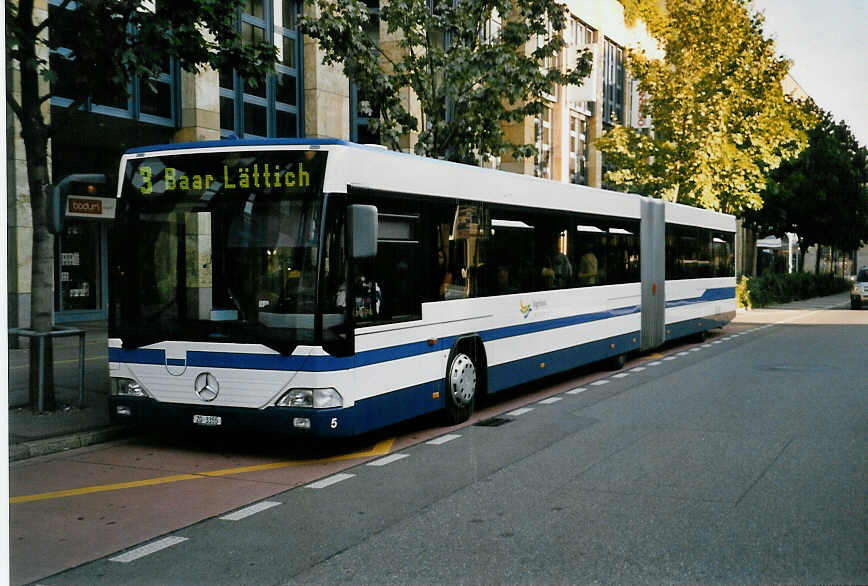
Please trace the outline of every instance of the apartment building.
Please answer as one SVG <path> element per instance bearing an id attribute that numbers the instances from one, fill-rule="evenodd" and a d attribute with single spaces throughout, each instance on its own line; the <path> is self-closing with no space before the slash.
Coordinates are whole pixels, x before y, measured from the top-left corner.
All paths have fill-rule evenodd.
<path id="1" fill-rule="evenodd" d="M 246 85 L 233 70 L 185 73 L 170 62 L 167 72 L 149 83 L 137 79 L 129 85 L 127 94 L 90 102 L 51 140 L 51 179 L 55 181 L 72 173 L 105 173 L 109 197 L 116 183 L 120 156 L 128 148 L 149 144 L 219 139 L 229 137 L 333 137 L 361 142 L 375 142 L 359 109 L 358 91 L 338 67 L 323 66 L 321 49 L 298 32 L 297 16 L 304 7 L 297 0 L 244 0 L 237 23 L 245 39 L 269 39 L 276 45 L 280 59 L 275 71 L 256 88 Z M 629 27 L 625 24 L 623 8 L 617 0 L 568 0 L 569 25 L 563 33 L 569 47 L 553 64 L 564 68 L 570 66 L 578 48 L 589 48 L 595 56 L 593 73 L 581 87 L 553 88 L 544 115 L 506 128 L 512 140 L 536 144 L 540 154 L 535 159 L 515 160 L 505 156 L 495 164 L 502 169 L 567 182 L 601 186 L 605 162 L 593 146 L 593 140 L 614 123 L 648 128 L 650 122 L 639 117 L 639 95 L 625 67 L 625 50 L 636 47 L 653 56 L 661 52 L 640 21 Z M 55 319 L 57 323 L 106 319 L 108 310 L 110 219 L 83 214 L 68 217 L 63 233 L 55 239 Z M 29 326 L 32 223 L 24 150 L 19 123 L 7 109 L 8 302 L 10 327 Z M 56 112 L 71 103 L 64 95 L 64 71 L 70 67 L 66 52 L 59 50 L 45 55 L 56 75 L 49 109 Z M 36 12 L 49 15 L 61 9 L 61 0 L 36 0 Z M 62 16 L 49 34 L 70 37 L 80 32 L 65 29 Z M 7 61 L 7 83 L 17 84 L 16 64 Z M 378 14 L 378 0 L 367 0 L 370 13 Z M 412 135 L 401 146 L 411 151 Z"/>

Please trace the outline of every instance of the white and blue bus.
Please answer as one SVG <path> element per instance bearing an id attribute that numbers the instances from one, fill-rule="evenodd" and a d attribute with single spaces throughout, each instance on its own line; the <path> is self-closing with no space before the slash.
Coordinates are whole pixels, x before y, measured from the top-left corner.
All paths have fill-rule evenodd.
<path id="1" fill-rule="evenodd" d="M 619 368 L 628 353 L 650 349 L 674 338 L 702 333 L 727 323 L 735 312 L 734 217 L 648 198 L 412 156 L 335 140 L 241 140 L 180 144 L 133 149 L 124 155 L 120 166 L 109 340 L 110 414 L 117 420 L 256 429 L 327 436 L 351 436 L 431 412 L 443 412 L 448 423 L 468 420 L 479 397 L 591 362 L 606 361 Z"/>

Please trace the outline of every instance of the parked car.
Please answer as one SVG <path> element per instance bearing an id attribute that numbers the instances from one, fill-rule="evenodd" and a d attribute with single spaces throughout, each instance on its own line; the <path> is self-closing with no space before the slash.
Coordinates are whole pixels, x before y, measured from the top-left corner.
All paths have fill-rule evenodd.
<path id="1" fill-rule="evenodd" d="M 857 274 L 851 287 L 850 295 L 851 299 L 851 309 L 860 309 L 863 303 L 868 302 L 868 267 L 862 267 Z"/>

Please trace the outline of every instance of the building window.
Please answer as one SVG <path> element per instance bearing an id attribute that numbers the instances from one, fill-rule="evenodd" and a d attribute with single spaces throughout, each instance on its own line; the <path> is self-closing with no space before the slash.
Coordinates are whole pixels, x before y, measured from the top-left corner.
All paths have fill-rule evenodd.
<path id="1" fill-rule="evenodd" d="M 91 95 L 83 109 L 95 113 L 173 127 L 178 126 L 180 106 L 179 72 L 173 60 L 167 59 L 159 75 L 152 78 L 137 78 L 130 83 L 125 94 Z M 65 9 L 61 9 L 62 0 L 50 0 L 49 13 L 53 23 L 50 32 L 53 42 L 59 47 L 50 51 L 49 66 L 55 77 L 51 83 L 51 105 L 63 108 L 68 107 L 73 103 L 72 96 L 80 95 L 82 88 L 75 85 L 75 59 L 74 54 L 77 38 L 82 32 L 73 28 L 70 21 L 59 16 L 57 11 L 74 9 L 72 2 Z"/>
<path id="2" fill-rule="evenodd" d="M 301 48 L 297 28 L 298 3 L 293 0 L 244 0 L 241 4 L 238 24 L 244 44 L 250 44 L 270 38 L 278 50 L 278 60 L 275 71 L 256 83 L 242 78 L 233 69 L 224 69 L 219 72 L 220 88 L 220 123 L 222 136 L 255 137 L 298 137 L 304 133 L 300 113 L 300 101 L 299 69 Z"/>
<path id="3" fill-rule="evenodd" d="M 595 30 L 589 27 L 580 21 L 573 18 L 570 22 L 570 41 L 568 67 L 571 69 L 575 68 L 577 60 L 578 54 L 586 48 L 593 48 L 596 41 L 596 35 Z M 585 112 L 589 112 L 590 108 L 587 100 L 574 99 L 573 94 L 578 95 L 578 92 L 568 92 L 568 102 L 570 107 Z M 597 86 L 590 80 L 586 80 L 585 83 L 591 82 L 593 88 Z"/>
<path id="4" fill-rule="evenodd" d="M 350 139 L 361 144 L 381 144 L 380 134 L 372 132 L 369 128 L 369 119 L 379 117 L 379 112 L 373 109 L 370 103 L 359 89 L 355 82 L 350 81 Z M 380 23 L 379 16 L 379 0 L 366 0 L 369 19 L 366 29 L 367 34 L 375 44 L 379 44 L 379 27 Z"/>
<path id="5" fill-rule="evenodd" d="M 588 117 L 571 111 L 570 117 L 569 138 L 569 181 L 572 183 L 586 185 L 588 184 L 587 168 L 588 154 Z"/>
<path id="6" fill-rule="evenodd" d="M 536 146 L 537 152 L 534 159 L 534 176 L 550 179 L 552 178 L 552 141 L 553 137 L 552 128 L 552 121 L 553 111 L 551 106 L 545 106 L 543 111 L 540 116 L 536 117 L 534 121 L 535 125 Z"/>
<path id="7" fill-rule="evenodd" d="M 624 58 L 623 49 L 606 39 L 604 43 L 604 51 L 603 66 L 604 70 L 603 83 L 603 122 L 607 125 L 624 124 Z"/>

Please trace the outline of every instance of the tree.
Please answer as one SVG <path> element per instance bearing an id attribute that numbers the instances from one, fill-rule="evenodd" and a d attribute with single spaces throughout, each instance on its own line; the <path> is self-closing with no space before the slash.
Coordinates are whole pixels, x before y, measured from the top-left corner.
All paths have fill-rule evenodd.
<path id="1" fill-rule="evenodd" d="M 48 191 L 50 186 L 48 155 L 48 140 L 63 128 L 69 117 L 88 100 L 108 96 L 126 95 L 130 81 L 138 77 L 145 81 L 159 74 L 171 56 L 184 71 L 194 71 L 207 65 L 213 68 L 233 67 L 254 83 L 268 71 L 276 58 L 275 48 L 266 43 L 244 44 L 235 20 L 240 0 L 192 0 L 184 2 L 149 2 L 145 0 L 66 0 L 49 14 L 34 8 L 34 0 L 6 0 L 6 56 L 17 63 L 20 73 L 20 87 L 7 86 L 6 102 L 19 121 L 24 144 L 33 222 L 31 328 L 39 332 L 50 331 L 53 326 L 54 239 L 47 226 Z M 66 59 L 63 97 L 72 100 L 71 106 L 48 117 L 48 105 L 58 73 L 49 67 L 49 51 L 60 51 Z M 56 19 L 62 18 L 69 29 L 79 32 L 74 39 L 50 35 Z M 34 368 L 38 365 L 33 344 L 31 348 L 31 403 L 34 403 Z M 47 385 L 46 407 L 53 410 L 55 401 L 52 385 Z M 50 353 L 44 365 L 50 381 Z"/>
<path id="2" fill-rule="evenodd" d="M 512 142 L 506 139 L 501 123 L 522 121 L 543 111 L 544 97 L 556 85 L 578 84 L 590 71 L 591 55 L 583 52 L 573 70 L 562 72 L 555 58 L 565 45 L 561 34 L 566 22 L 564 7 L 552 0 L 393 0 L 381 7 L 379 19 L 388 42 L 381 45 L 378 35 L 369 35 L 364 31 L 378 25 L 370 19 L 365 4 L 356 0 L 315 0 L 315 10 L 300 21 L 300 29 L 320 43 L 326 64 L 342 63 L 346 76 L 356 83 L 369 105 L 373 131 L 379 132 L 383 142 L 397 151 L 401 136 L 417 131 L 416 154 L 470 163 L 508 152 L 516 156 L 529 156 L 535 151 L 532 145 Z M 415 115 L 411 100 L 418 100 L 421 119 Z M 411 89 L 413 97 L 402 99 L 400 91 Z M 493 23 L 499 31 L 485 35 Z"/>
<path id="3" fill-rule="evenodd" d="M 797 129 L 802 111 L 782 93 L 781 82 L 790 64 L 775 54 L 773 42 L 762 37 L 763 16 L 748 11 L 747 0 L 669 0 L 666 4 L 668 15 L 653 32 L 666 48 L 663 61 L 647 59 L 642 53 L 629 52 L 628 65 L 641 90 L 651 96 L 645 112 L 653 121 L 653 134 L 617 126 L 596 141 L 595 146 L 604 153 L 609 170 L 605 179 L 618 188 L 730 213 L 762 207 L 761 194 L 767 174 L 785 159 L 795 156 L 804 146 L 804 134 Z"/>
<path id="4" fill-rule="evenodd" d="M 808 145 L 797 158 L 783 162 L 771 175 L 763 195 L 764 205 L 762 209 L 747 214 L 746 219 L 759 230 L 777 234 L 789 232 L 798 234 L 801 257 L 811 244 L 831 246 L 846 251 L 855 250 L 868 240 L 868 194 L 865 187 L 868 182 L 868 149 L 860 145 L 844 121 L 836 122 L 831 114 L 821 111 L 812 105 L 806 105 L 805 110 L 819 121 L 808 131 Z"/>

